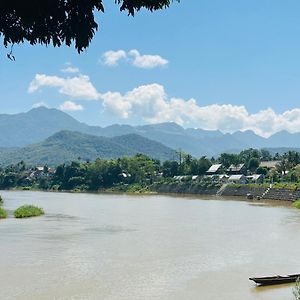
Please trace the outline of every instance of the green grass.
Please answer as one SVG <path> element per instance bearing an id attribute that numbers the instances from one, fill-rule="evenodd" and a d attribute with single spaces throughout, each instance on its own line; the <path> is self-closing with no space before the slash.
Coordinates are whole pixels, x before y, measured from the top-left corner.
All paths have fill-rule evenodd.
<path id="1" fill-rule="evenodd" d="M 44 214 L 43 208 L 42 210 L 41 208 L 31 205 L 24 205 L 20 207 L 14 212 L 15 219 L 16 218 L 27 218 L 31 217 L 40 216 Z"/>
<path id="2" fill-rule="evenodd" d="M 298 209 L 300 209 L 300 199 L 296 200 L 293 204 L 293 208 L 294 207 Z"/>
<path id="3" fill-rule="evenodd" d="M 3 219 L 7 217 L 7 214 L 5 210 L 1 207 L 0 208 L 0 219 Z"/>

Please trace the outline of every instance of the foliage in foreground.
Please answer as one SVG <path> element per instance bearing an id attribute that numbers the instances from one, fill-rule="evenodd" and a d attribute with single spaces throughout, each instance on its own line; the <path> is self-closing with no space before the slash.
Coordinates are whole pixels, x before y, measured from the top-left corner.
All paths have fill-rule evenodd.
<path id="1" fill-rule="evenodd" d="M 52 43 L 54 47 L 58 47 L 65 43 L 69 47 L 74 40 L 76 49 L 79 53 L 88 47 L 98 27 L 94 15 L 96 11 L 104 12 L 103 0 L 62 0 L 40 1 L 14 1 L 2 0 L 0 3 L 0 36 L 4 36 L 3 41 L 6 48 L 10 44 L 18 44 L 27 41 L 32 45 L 38 44 L 47 45 Z M 133 0 L 115 0 L 115 3 L 119 5 L 121 11 L 124 11 L 133 16 L 140 8 L 145 8 L 152 11 L 164 8 L 170 5 L 171 0 L 153 0 L 149 1 Z M 15 59 L 10 53 L 8 57 L 13 60 Z"/>
<path id="2" fill-rule="evenodd" d="M 1 207 L 0 208 L 0 219 L 3 219 L 7 217 L 7 214 L 5 210 Z"/>
<path id="3" fill-rule="evenodd" d="M 294 295 L 293 299 L 296 300 L 300 300 L 300 283 L 299 276 L 296 282 L 296 285 L 293 290 L 293 297 Z"/>
<path id="4" fill-rule="evenodd" d="M 15 218 L 25 218 L 37 216 L 43 215 L 44 213 L 43 209 L 40 208 L 32 205 L 24 205 L 15 210 L 14 214 Z"/>

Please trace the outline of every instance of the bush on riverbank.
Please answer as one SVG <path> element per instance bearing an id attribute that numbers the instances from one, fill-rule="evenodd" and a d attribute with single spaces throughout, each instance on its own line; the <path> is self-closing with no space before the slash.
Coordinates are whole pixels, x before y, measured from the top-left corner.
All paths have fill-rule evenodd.
<path id="1" fill-rule="evenodd" d="M 294 298 L 292 299 L 296 300 L 300 300 L 300 284 L 299 277 L 296 282 L 296 284 L 293 290 L 293 294 Z"/>
<path id="2" fill-rule="evenodd" d="M 300 209 L 300 199 L 296 200 L 293 204 L 293 208 L 294 207 L 298 209 Z"/>
<path id="3" fill-rule="evenodd" d="M 3 201 L 4 202 L 2 197 L 0 195 L 0 206 L 3 205 Z"/>
<path id="4" fill-rule="evenodd" d="M 43 209 L 40 208 L 32 205 L 24 205 L 15 210 L 14 214 L 15 218 L 25 218 L 39 216 L 43 215 L 44 213 Z"/>
<path id="5" fill-rule="evenodd" d="M 127 185 L 129 184 L 124 184 L 114 185 L 116 186 L 103 190 L 105 191 L 110 192 L 114 192 L 133 193 L 146 193 L 144 194 L 150 193 L 149 187 L 146 185 L 139 184 L 137 183 L 138 184 L 133 184 Z"/>
<path id="6" fill-rule="evenodd" d="M 5 210 L 1 207 L 0 208 L 0 219 L 3 219 L 7 217 L 7 214 Z"/>

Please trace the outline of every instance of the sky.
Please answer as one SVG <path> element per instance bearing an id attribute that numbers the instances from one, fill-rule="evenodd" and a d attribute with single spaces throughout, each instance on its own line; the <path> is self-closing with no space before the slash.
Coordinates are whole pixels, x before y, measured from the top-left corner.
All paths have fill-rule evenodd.
<path id="1" fill-rule="evenodd" d="M 17 61 L 13 62 L 6 58 L 7 49 L 0 47 L 0 68 L 1 106 L 0 113 L 16 113 L 26 111 L 41 105 L 61 109 L 83 122 L 93 125 L 105 126 L 116 123 L 133 125 L 174 121 L 185 127 L 194 127 L 212 130 L 218 129 L 224 132 L 233 132 L 239 130 L 252 130 L 263 136 L 268 136 L 283 129 L 292 132 L 300 132 L 300 2 L 295 0 L 253 0 L 249 1 L 233 0 L 183 0 L 179 3 L 174 2 L 169 9 L 152 13 L 141 10 L 134 18 L 120 12 L 114 2 L 106 0 L 104 4 L 106 9 L 105 13 L 96 13 L 99 29 L 89 48 L 79 55 L 73 47 L 54 48 L 41 46 L 15 45 L 13 51 Z"/>

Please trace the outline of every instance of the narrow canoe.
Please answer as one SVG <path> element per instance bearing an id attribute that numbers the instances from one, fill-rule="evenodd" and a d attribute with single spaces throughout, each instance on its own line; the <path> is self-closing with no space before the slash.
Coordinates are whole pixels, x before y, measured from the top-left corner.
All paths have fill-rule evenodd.
<path id="1" fill-rule="evenodd" d="M 286 283 L 295 282 L 300 276 L 300 274 L 292 274 L 294 275 L 279 276 L 281 275 L 266 277 L 252 277 L 248 279 L 251 280 L 260 285 L 269 285 L 282 284 Z"/>

